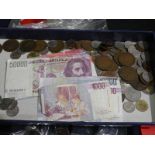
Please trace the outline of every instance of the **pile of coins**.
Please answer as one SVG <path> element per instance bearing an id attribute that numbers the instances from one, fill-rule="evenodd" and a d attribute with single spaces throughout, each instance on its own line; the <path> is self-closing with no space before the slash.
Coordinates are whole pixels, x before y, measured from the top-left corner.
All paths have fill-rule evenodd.
<path id="1" fill-rule="evenodd" d="M 16 116 L 19 112 L 18 104 L 17 100 L 16 100 L 13 98 L 2 98 L 0 95 L 0 110 L 6 111 L 7 116 L 12 117 Z"/>

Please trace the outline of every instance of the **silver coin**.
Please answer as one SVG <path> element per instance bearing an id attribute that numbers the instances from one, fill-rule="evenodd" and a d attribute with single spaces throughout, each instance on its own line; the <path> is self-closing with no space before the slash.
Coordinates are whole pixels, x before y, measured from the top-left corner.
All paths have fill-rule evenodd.
<path id="1" fill-rule="evenodd" d="M 131 46 L 137 45 L 135 44 L 137 43 L 130 41 L 125 41 L 125 47 L 128 48 Z"/>
<path id="2" fill-rule="evenodd" d="M 138 60 L 137 58 L 137 64 L 139 67 L 143 67 L 142 66 L 143 61 L 139 58 Z"/>
<path id="3" fill-rule="evenodd" d="M 53 48 L 55 48 L 57 45 L 57 41 L 56 40 L 52 40 L 48 42 L 48 47 Z"/>
<path id="4" fill-rule="evenodd" d="M 17 105 L 15 108 L 10 110 L 9 108 L 6 112 L 6 114 L 11 117 L 12 117 L 16 116 L 19 112 L 19 109 Z"/>
<path id="5" fill-rule="evenodd" d="M 144 43 L 143 41 L 138 41 L 137 43 L 139 47 L 145 50 Z"/>
<path id="6" fill-rule="evenodd" d="M 145 53 L 143 53 L 145 52 L 141 53 L 140 57 L 142 61 L 146 61 Z"/>
<path id="7" fill-rule="evenodd" d="M 141 67 L 138 67 L 137 70 L 137 72 L 139 75 L 143 73 L 144 72 L 146 71 Z"/>
<path id="8" fill-rule="evenodd" d="M 132 102 L 134 102 L 140 99 L 141 97 L 141 92 L 137 90 L 136 90 L 132 87 L 128 87 L 125 91 L 125 95 L 127 99 L 128 100 Z"/>
<path id="9" fill-rule="evenodd" d="M 149 82 L 153 80 L 153 76 L 150 72 L 144 71 L 142 75 L 142 78 L 147 82 Z"/>
<path id="10" fill-rule="evenodd" d="M 126 112 L 131 113 L 135 111 L 135 105 L 131 102 L 126 102 L 123 104 L 123 108 Z"/>
<path id="11" fill-rule="evenodd" d="M 116 41 L 114 44 L 115 47 L 119 49 L 125 48 L 125 43 L 124 42 Z"/>
<path id="12" fill-rule="evenodd" d="M 97 49 L 102 42 L 100 41 L 92 41 L 91 44 L 93 48 Z"/>

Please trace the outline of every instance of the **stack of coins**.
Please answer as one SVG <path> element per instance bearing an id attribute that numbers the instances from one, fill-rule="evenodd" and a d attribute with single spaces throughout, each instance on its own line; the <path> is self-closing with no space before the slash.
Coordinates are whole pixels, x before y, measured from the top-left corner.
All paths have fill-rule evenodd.
<path id="1" fill-rule="evenodd" d="M 16 100 L 13 98 L 3 98 L 3 100 L 0 96 L 0 110 L 6 111 L 7 116 L 12 117 L 16 116 L 19 112 L 18 104 L 17 100 Z"/>

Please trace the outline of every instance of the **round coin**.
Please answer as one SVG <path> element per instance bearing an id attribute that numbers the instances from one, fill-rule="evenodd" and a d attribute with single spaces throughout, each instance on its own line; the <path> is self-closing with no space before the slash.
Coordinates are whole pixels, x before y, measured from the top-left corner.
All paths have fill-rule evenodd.
<path id="1" fill-rule="evenodd" d="M 145 70 L 142 74 L 142 77 L 144 80 L 145 81 L 148 83 L 152 81 L 153 79 L 153 74 L 152 76 L 151 72 L 146 72 Z"/>
<path id="2" fill-rule="evenodd" d="M 15 99 L 11 98 L 4 98 L 3 97 L 2 102 L 0 105 L 0 109 L 3 110 L 7 110 L 10 105 L 11 105 L 13 100 Z"/>
<path id="3" fill-rule="evenodd" d="M 128 48 L 131 46 L 133 46 L 137 43 L 130 41 L 125 41 L 125 47 Z"/>
<path id="4" fill-rule="evenodd" d="M 96 49 L 100 46 L 101 42 L 102 41 L 93 41 L 92 40 L 91 45 L 94 49 Z"/>
<path id="5" fill-rule="evenodd" d="M 91 46 L 91 41 L 89 40 L 82 40 L 81 43 L 82 48 L 86 50 L 87 51 L 92 51 L 93 49 L 92 44 Z"/>
<path id="6" fill-rule="evenodd" d="M 108 56 L 96 56 L 95 60 L 95 64 L 97 68 L 101 70 L 106 70 L 104 71 L 109 70 L 110 70 L 111 66 L 112 68 L 113 62 Z"/>
<path id="7" fill-rule="evenodd" d="M 17 50 L 17 51 L 11 53 L 10 56 L 11 59 L 19 59 L 21 56 L 22 55 L 20 51 Z"/>
<path id="8" fill-rule="evenodd" d="M 135 63 L 135 59 L 133 55 L 129 53 L 121 53 L 118 58 L 119 64 L 121 64 L 123 66 L 131 66 Z"/>
<path id="9" fill-rule="evenodd" d="M 141 112 L 144 112 L 148 110 L 148 105 L 146 101 L 144 100 L 139 100 L 135 103 L 137 104 L 135 105 L 137 110 Z"/>
<path id="10" fill-rule="evenodd" d="M 154 94 L 155 93 L 155 89 L 154 84 L 152 81 L 147 87 L 145 90 L 142 91 L 146 94 Z"/>
<path id="11" fill-rule="evenodd" d="M 3 50 L 1 43 L 0 45 L 0 53 L 2 52 L 2 48 Z"/>
<path id="12" fill-rule="evenodd" d="M 64 50 L 64 42 L 61 40 L 52 40 L 48 42 L 48 48 L 51 52 L 56 53 L 62 50 L 63 48 Z"/>
<path id="13" fill-rule="evenodd" d="M 4 50 L 8 52 L 12 52 L 18 49 L 19 47 L 19 42 L 18 41 L 14 39 L 9 39 L 11 40 L 8 40 L 4 42 L 2 47 L 3 47 Z"/>
<path id="14" fill-rule="evenodd" d="M 139 81 L 132 82 L 131 85 L 133 88 L 139 91 L 142 91 L 146 89 L 147 87 L 148 86 L 142 83 L 142 82 L 138 80 Z"/>
<path id="15" fill-rule="evenodd" d="M 10 110 L 14 109 L 17 105 L 18 104 L 17 100 L 13 99 L 11 104 L 9 105 L 7 109 Z"/>
<path id="16" fill-rule="evenodd" d="M 25 53 L 26 52 L 28 52 L 33 51 L 36 45 L 36 42 L 33 40 L 25 40 L 21 42 L 20 45 L 20 50 Z"/>
<path id="17" fill-rule="evenodd" d="M 126 112 L 131 113 L 135 111 L 135 105 L 131 102 L 126 102 L 123 104 L 123 108 Z"/>
<path id="18" fill-rule="evenodd" d="M 11 117 L 12 117 L 16 116 L 19 112 L 19 109 L 17 105 L 14 109 L 8 109 L 6 112 L 7 115 Z"/>
<path id="19" fill-rule="evenodd" d="M 30 52 L 27 56 L 27 58 L 32 58 L 39 57 L 39 53 L 34 52 Z"/>
<path id="20" fill-rule="evenodd" d="M 37 52 L 41 52 L 45 50 L 46 50 L 47 46 L 47 43 L 43 40 L 37 40 L 35 44 L 34 50 L 33 51 Z"/>
<path id="21" fill-rule="evenodd" d="M 128 100 L 132 102 L 134 102 L 140 99 L 141 97 L 141 92 L 136 90 L 132 87 L 128 87 L 125 92 L 125 95 L 127 99 Z"/>
<path id="22" fill-rule="evenodd" d="M 76 49 L 77 48 L 76 44 L 77 45 L 75 40 L 69 39 L 71 40 L 67 40 L 66 43 L 66 48 L 69 49 Z"/>

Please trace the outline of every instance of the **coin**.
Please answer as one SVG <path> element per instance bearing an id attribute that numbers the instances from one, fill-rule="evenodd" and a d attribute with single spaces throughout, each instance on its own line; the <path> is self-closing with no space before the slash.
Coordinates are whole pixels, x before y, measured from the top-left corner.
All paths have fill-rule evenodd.
<path id="1" fill-rule="evenodd" d="M 21 56 L 22 55 L 20 51 L 17 50 L 17 51 L 11 53 L 10 56 L 11 59 L 19 59 Z"/>
<path id="2" fill-rule="evenodd" d="M 100 46 L 101 42 L 102 41 L 99 41 L 95 40 L 97 41 L 93 41 L 92 40 L 91 45 L 94 49 L 96 49 Z"/>
<path id="3" fill-rule="evenodd" d="M 114 44 L 115 47 L 119 49 L 120 49 L 120 50 L 125 48 L 125 43 L 124 42 L 116 41 Z"/>
<path id="4" fill-rule="evenodd" d="M 91 46 L 91 41 L 89 40 L 82 40 L 81 43 L 82 48 L 86 50 L 87 51 L 92 51 L 93 49 L 92 44 Z"/>
<path id="5" fill-rule="evenodd" d="M 155 89 L 154 84 L 153 82 L 149 84 L 145 90 L 142 91 L 146 94 L 154 94 L 155 93 Z"/>
<path id="6" fill-rule="evenodd" d="M 13 99 L 11 104 L 9 105 L 7 109 L 12 110 L 10 109 L 14 109 L 17 105 L 18 104 L 17 100 Z"/>
<path id="7" fill-rule="evenodd" d="M 135 105 L 131 102 L 126 102 L 123 104 L 123 108 L 126 112 L 131 113 L 135 111 Z"/>
<path id="8" fill-rule="evenodd" d="M 20 45 L 20 50 L 25 53 L 26 52 L 28 52 L 33 51 L 36 45 L 36 42 L 33 40 L 25 40 L 21 42 Z"/>
<path id="9" fill-rule="evenodd" d="M 131 66 L 135 63 L 135 59 L 133 55 L 129 53 L 121 53 L 118 58 L 119 64 L 121 64 L 123 66 Z"/>
<path id="10" fill-rule="evenodd" d="M 7 110 L 8 108 L 12 103 L 13 98 L 4 98 L 3 97 L 2 102 L 0 105 L 0 109 L 3 110 Z"/>
<path id="11" fill-rule="evenodd" d="M 8 109 L 6 112 L 7 115 L 11 117 L 12 117 L 16 116 L 19 112 L 19 109 L 17 105 L 14 109 Z"/>
<path id="12" fill-rule="evenodd" d="M 63 48 L 64 50 L 64 42 L 61 40 L 52 40 L 48 42 L 48 48 L 51 52 L 56 53 L 62 50 Z"/>
<path id="13" fill-rule="evenodd" d="M 2 48 L 3 50 L 1 43 L 0 45 L 0 53 L 2 52 Z"/>
<path id="14" fill-rule="evenodd" d="M 142 82 L 138 80 L 139 81 L 132 82 L 131 85 L 133 88 L 139 91 L 145 90 L 147 87 L 148 86 L 142 83 Z"/>
<path id="15" fill-rule="evenodd" d="M 103 72 L 99 75 L 102 76 L 115 77 L 117 75 L 115 71 L 101 71 Z"/>
<path id="16" fill-rule="evenodd" d="M 113 63 L 113 62 L 109 57 L 105 56 L 96 56 L 95 60 L 95 64 L 98 69 L 103 70 L 108 70 L 112 67 Z"/>
<path id="17" fill-rule="evenodd" d="M 33 51 L 37 52 L 41 52 L 45 50 L 46 50 L 47 46 L 47 43 L 43 40 L 37 40 L 35 44 L 35 46 L 33 50 Z"/>
<path id="18" fill-rule="evenodd" d="M 125 98 L 125 94 L 122 94 L 122 102 L 124 102 Z"/>
<path id="19" fill-rule="evenodd" d="M 128 47 L 133 46 L 137 43 L 130 41 L 125 41 L 124 45 L 125 45 L 126 48 L 130 48 Z"/>
<path id="20" fill-rule="evenodd" d="M 10 40 L 5 41 L 2 46 L 4 50 L 8 52 L 12 52 L 18 49 L 19 47 L 19 42 L 18 41 L 14 39 L 10 39 Z"/>
<path id="21" fill-rule="evenodd" d="M 145 71 L 142 67 L 138 67 L 137 69 L 137 73 L 140 75 L 141 74 Z"/>
<path id="22" fill-rule="evenodd" d="M 123 54 L 121 53 L 123 52 L 119 51 L 115 53 L 113 57 L 113 59 L 117 65 L 121 65 L 120 64 L 118 59 L 120 54 Z"/>
<path id="23" fill-rule="evenodd" d="M 66 42 L 66 48 L 69 49 L 76 49 L 77 47 L 76 41 L 72 39 L 68 40 Z"/>
<path id="24" fill-rule="evenodd" d="M 135 46 L 137 50 L 141 52 L 145 52 L 145 49 L 142 48 L 138 45 L 140 44 L 136 44 Z"/>
<path id="25" fill-rule="evenodd" d="M 125 91 L 125 96 L 127 99 L 128 100 L 132 102 L 134 102 L 140 99 L 141 97 L 141 92 L 136 90 L 132 87 L 128 87 Z"/>
<path id="26" fill-rule="evenodd" d="M 32 58 L 40 56 L 39 55 L 39 53 L 34 52 L 30 52 L 27 56 L 27 58 Z"/>
<path id="27" fill-rule="evenodd" d="M 144 112 L 148 110 L 148 105 L 146 101 L 144 100 L 139 100 L 135 103 L 137 104 L 135 105 L 137 110 L 141 112 Z"/>
<path id="28" fill-rule="evenodd" d="M 133 67 L 129 67 L 123 66 L 125 67 L 120 68 L 118 72 L 121 78 L 125 81 L 130 83 L 131 82 L 139 80 L 138 79 L 138 75 L 136 69 L 132 68 Z"/>

